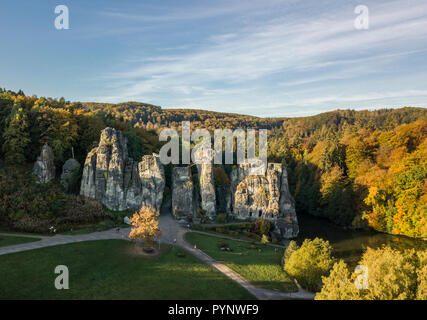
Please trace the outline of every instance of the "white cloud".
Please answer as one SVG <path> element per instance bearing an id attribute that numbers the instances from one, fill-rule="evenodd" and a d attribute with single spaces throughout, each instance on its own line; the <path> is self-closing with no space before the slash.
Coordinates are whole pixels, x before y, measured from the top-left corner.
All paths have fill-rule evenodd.
<path id="1" fill-rule="evenodd" d="M 402 6 L 401 1 L 394 1 L 386 4 L 370 5 L 371 29 L 364 31 L 355 30 L 353 24 L 354 14 L 349 6 L 338 12 L 309 13 L 304 16 L 289 15 L 251 24 L 231 33 L 212 34 L 209 43 L 192 52 L 151 57 L 130 63 L 126 71 L 106 74 L 103 79 L 113 83 L 119 89 L 112 100 L 159 99 L 163 101 L 150 101 L 155 104 L 163 102 L 168 106 L 186 103 L 188 107 L 214 107 L 218 110 L 233 102 L 236 108 L 250 108 L 254 93 L 261 94 L 266 88 L 265 97 L 256 97 L 260 100 L 277 100 L 277 106 L 315 106 L 316 104 L 362 102 L 400 97 L 425 96 L 425 93 L 415 90 L 405 90 L 395 93 L 361 93 L 353 96 L 337 95 L 309 97 L 292 101 L 289 94 L 283 94 L 283 86 L 304 85 L 336 79 L 348 79 L 364 75 L 371 75 L 389 68 L 404 55 L 418 52 L 427 38 L 427 3 L 423 1 L 408 1 L 413 5 Z M 165 15 L 150 18 L 159 21 L 165 19 L 174 20 L 197 19 L 233 13 L 244 7 L 246 11 L 259 9 L 261 1 L 248 7 L 245 3 L 233 2 L 231 6 L 208 10 L 199 7 L 186 13 L 185 9 Z M 148 18 L 118 12 L 108 13 L 113 16 L 129 19 Z M 292 79 L 284 81 L 287 75 Z M 313 75 L 318 70 L 321 75 Z"/>

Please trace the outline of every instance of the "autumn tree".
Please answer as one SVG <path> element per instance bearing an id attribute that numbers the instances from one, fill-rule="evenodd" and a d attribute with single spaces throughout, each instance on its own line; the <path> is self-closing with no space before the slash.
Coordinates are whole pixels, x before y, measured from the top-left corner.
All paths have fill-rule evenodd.
<path id="1" fill-rule="evenodd" d="M 315 300 L 357 300 L 361 299 L 360 290 L 356 288 L 354 282 L 351 278 L 351 274 L 347 266 L 343 260 L 338 261 L 340 262 L 335 263 L 329 275 L 322 277 L 323 286 L 320 292 L 315 295 Z"/>
<path id="2" fill-rule="evenodd" d="M 358 265 L 366 266 L 368 283 L 366 288 L 362 289 L 356 289 L 355 282 L 359 273 L 351 273 L 343 261 L 336 263 L 328 276 L 322 278 L 323 285 L 321 290 L 316 296 L 316 300 L 411 300 L 416 299 L 425 300 L 427 296 L 427 250 L 422 250 L 417 252 L 413 250 L 398 251 L 388 247 L 376 249 L 368 248 Z"/>
<path id="3" fill-rule="evenodd" d="M 143 250 L 152 250 L 153 243 L 156 237 L 160 237 L 162 233 L 159 227 L 159 223 L 158 219 L 160 214 L 153 208 L 148 206 L 142 206 L 140 210 L 132 216 L 130 220 L 133 227 L 129 234 L 129 238 L 136 242 L 138 239 L 144 240 L 147 247 Z"/>

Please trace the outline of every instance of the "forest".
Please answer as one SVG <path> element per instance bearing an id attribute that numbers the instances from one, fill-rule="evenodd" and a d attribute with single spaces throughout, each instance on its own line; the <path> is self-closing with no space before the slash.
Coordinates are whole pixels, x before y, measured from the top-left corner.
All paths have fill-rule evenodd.
<path id="1" fill-rule="evenodd" d="M 112 214 L 95 203 L 79 196 L 77 188 L 74 194 L 66 194 L 58 183 L 42 186 L 35 184 L 30 172 L 43 144 L 48 143 L 54 151 L 57 170 L 73 155 L 83 165 L 88 152 L 97 145 L 101 130 L 109 126 L 123 131 L 128 140 L 130 156 L 135 159 L 159 150 L 158 132 L 164 127 L 179 128 L 181 121 L 190 120 L 193 128 L 202 127 L 211 130 L 218 128 L 252 128 L 269 130 L 269 161 L 282 163 L 287 166 L 291 191 L 295 197 L 297 213 L 305 213 L 325 218 L 345 228 L 371 228 L 381 232 L 420 238 L 427 238 L 427 110 L 422 108 L 383 109 L 371 111 L 337 110 L 308 117 L 292 118 L 261 118 L 238 114 L 186 109 L 165 109 L 153 105 L 136 102 L 113 104 L 74 102 L 67 101 L 63 98 L 57 99 L 25 95 L 22 91 L 16 92 L 0 88 L 0 225 L 19 230 L 40 232 L 46 230 L 53 221 L 61 221 L 64 228 L 77 224 L 90 222 Z"/>

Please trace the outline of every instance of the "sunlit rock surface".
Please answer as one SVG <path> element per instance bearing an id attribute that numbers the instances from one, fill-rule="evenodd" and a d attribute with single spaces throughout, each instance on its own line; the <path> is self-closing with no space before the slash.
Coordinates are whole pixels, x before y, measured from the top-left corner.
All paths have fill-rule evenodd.
<path id="1" fill-rule="evenodd" d="M 143 205 L 151 206 L 160 211 L 165 182 L 164 171 L 163 167 L 156 154 L 143 156 L 142 161 L 138 163 L 128 156 L 127 140 L 121 131 L 110 128 L 105 128 L 101 134 L 100 141 L 98 147 L 91 150 L 87 156 L 84 166 L 80 190 L 81 195 L 98 200 L 108 208 L 112 210 L 137 210 Z"/>

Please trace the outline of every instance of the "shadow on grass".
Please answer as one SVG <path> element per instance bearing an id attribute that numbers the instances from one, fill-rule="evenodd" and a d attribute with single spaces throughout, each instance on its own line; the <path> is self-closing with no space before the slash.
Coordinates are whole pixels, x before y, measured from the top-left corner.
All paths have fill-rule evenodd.
<path id="1" fill-rule="evenodd" d="M 252 295 L 243 288 L 214 269 L 204 264 L 191 255 L 180 257 L 176 254 L 183 250 L 167 245 L 161 245 L 160 255 L 148 257 L 128 254 L 134 244 L 121 240 L 103 240 L 83 242 L 39 249 L 18 253 L 3 255 L 0 267 L 1 282 L 0 291 L 0 299 L 180 299 L 254 299 Z M 58 275 L 54 273 L 56 265 L 66 265 L 69 270 L 69 290 L 56 290 L 53 283 Z"/>

